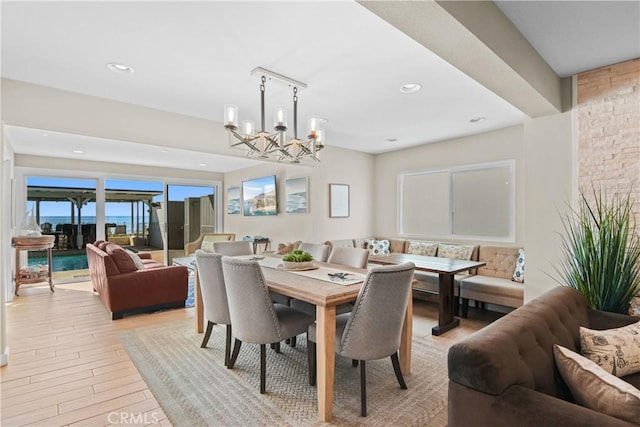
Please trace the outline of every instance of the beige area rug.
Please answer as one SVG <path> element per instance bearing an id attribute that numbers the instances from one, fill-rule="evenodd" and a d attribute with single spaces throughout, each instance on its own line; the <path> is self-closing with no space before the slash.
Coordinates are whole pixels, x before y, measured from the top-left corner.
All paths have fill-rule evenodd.
<path id="1" fill-rule="evenodd" d="M 120 332 L 120 338 L 129 355 L 174 426 L 306 426 L 323 425 L 317 419 L 316 388 L 308 385 L 306 340 L 299 336 L 296 348 L 282 344 L 280 355 L 267 348 L 267 394 L 259 395 L 259 346 L 244 343 L 234 369 L 230 370 L 223 367 L 225 326 L 215 326 L 207 348 L 201 350 L 200 345 L 203 335 L 195 333 L 192 318 L 181 321 Z M 419 339 L 413 339 L 412 374 L 405 377 L 409 390 L 400 390 L 389 359 L 367 362 L 368 417 L 360 418 L 359 369 L 351 367 L 351 361 L 340 357 L 336 358 L 336 381 L 332 424 L 342 426 L 446 426 L 447 371 L 445 351 L 431 347 Z"/>

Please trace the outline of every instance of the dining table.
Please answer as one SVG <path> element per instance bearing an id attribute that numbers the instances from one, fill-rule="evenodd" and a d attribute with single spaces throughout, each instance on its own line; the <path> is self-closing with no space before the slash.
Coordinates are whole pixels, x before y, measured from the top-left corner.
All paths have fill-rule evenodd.
<path id="1" fill-rule="evenodd" d="M 457 301 L 454 297 L 454 275 L 463 272 L 486 265 L 485 262 L 455 259 L 403 253 L 392 253 L 384 255 L 372 255 L 368 258 L 370 263 L 381 264 L 385 265 L 390 264 L 399 264 L 407 262 L 414 262 L 416 270 L 436 273 L 439 275 L 438 286 L 439 293 L 438 300 L 439 309 L 438 312 L 438 324 L 432 328 L 432 334 L 438 336 L 458 326 L 460 322 L 455 316 L 457 312 Z"/>
<path id="2" fill-rule="evenodd" d="M 258 256 L 243 256 L 243 258 L 256 260 L 261 266 L 268 290 L 316 305 L 317 406 L 319 422 L 330 422 L 332 418 L 334 391 L 335 357 L 336 307 L 341 304 L 355 301 L 364 282 L 368 270 L 315 261 L 313 270 L 297 271 L 284 269 L 280 255 L 262 254 Z M 408 304 L 403 325 L 399 355 L 401 371 L 405 376 L 411 373 L 411 347 L 413 312 L 412 300 L 410 297 Z M 196 298 L 196 329 L 200 329 L 203 324 L 202 310 L 198 310 L 198 304 L 202 304 L 201 298 Z M 200 295 L 199 282 L 196 280 L 195 289 L 196 295 Z"/>

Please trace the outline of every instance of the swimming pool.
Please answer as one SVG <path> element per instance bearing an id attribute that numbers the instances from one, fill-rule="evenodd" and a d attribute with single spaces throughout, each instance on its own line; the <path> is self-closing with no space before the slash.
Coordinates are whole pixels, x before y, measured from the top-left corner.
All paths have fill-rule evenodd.
<path id="1" fill-rule="evenodd" d="M 62 254 L 64 255 L 54 254 L 52 261 L 52 271 L 64 271 L 88 269 L 87 257 L 86 254 Z M 29 255 L 28 266 L 45 265 L 47 264 L 47 258 L 38 256 L 36 257 Z"/>

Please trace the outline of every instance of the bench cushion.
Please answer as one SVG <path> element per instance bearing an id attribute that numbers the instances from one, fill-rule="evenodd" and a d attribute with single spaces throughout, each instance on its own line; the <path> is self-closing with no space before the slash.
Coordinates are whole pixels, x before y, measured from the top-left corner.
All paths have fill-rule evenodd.
<path id="1" fill-rule="evenodd" d="M 487 263 L 485 266 L 478 268 L 477 275 L 490 276 L 505 279 L 512 279 L 513 276 L 518 255 L 519 248 L 515 247 L 493 246 L 486 246 L 482 245 L 479 250 L 479 261 Z"/>
<path id="2" fill-rule="evenodd" d="M 522 284 L 514 282 L 508 279 L 497 278 L 488 276 L 477 275 L 475 276 L 470 276 L 461 280 L 460 285 L 460 297 L 470 299 L 516 308 L 523 304 L 524 289 Z"/>

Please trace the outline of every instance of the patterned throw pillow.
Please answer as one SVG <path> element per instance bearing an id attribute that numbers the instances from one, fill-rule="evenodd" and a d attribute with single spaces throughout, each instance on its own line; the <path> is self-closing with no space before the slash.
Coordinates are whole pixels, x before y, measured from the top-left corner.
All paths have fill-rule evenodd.
<path id="1" fill-rule="evenodd" d="M 287 254 L 298 248 L 299 246 L 302 242 L 301 240 L 289 243 L 280 243 L 278 244 L 277 253 L 282 255 Z"/>
<path id="2" fill-rule="evenodd" d="M 415 241 L 410 241 L 409 246 L 406 253 L 427 256 L 436 256 L 438 247 L 438 243 L 434 243 Z"/>
<path id="3" fill-rule="evenodd" d="M 562 346 L 554 345 L 553 350 L 556 364 L 561 375 L 578 404 L 608 415 L 634 423 L 640 424 L 640 391 L 628 383 L 606 372 L 600 367 L 588 359 Z"/>
<path id="4" fill-rule="evenodd" d="M 514 273 L 512 279 L 514 282 L 524 283 L 524 269 L 525 271 L 524 260 L 525 258 L 524 249 L 519 249 Z"/>
<path id="5" fill-rule="evenodd" d="M 443 257 L 451 259 L 470 260 L 473 253 L 474 247 L 473 245 L 456 245 L 444 244 L 440 243 L 438 246 L 438 252 L 437 250 L 438 257 Z"/>
<path id="6" fill-rule="evenodd" d="M 125 251 L 133 261 L 135 265 L 138 270 L 143 270 L 144 268 L 144 264 L 142 260 L 137 254 L 133 252 L 128 249 L 125 249 Z"/>
<path id="7" fill-rule="evenodd" d="M 622 377 L 633 373 L 640 372 L 640 321 L 620 328 L 605 330 L 593 330 L 582 327 L 580 329 L 581 353 L 586 357 L 601 367 L 606 371 L 618 377 Z"/>
<path id="8" fill-rule="evenodd" d="M 365 248 L 369 250 L 370 255 L 387 255 L 390 253 L 389 248 L 390 245 L 388 240 L 367 240 Z"/>

